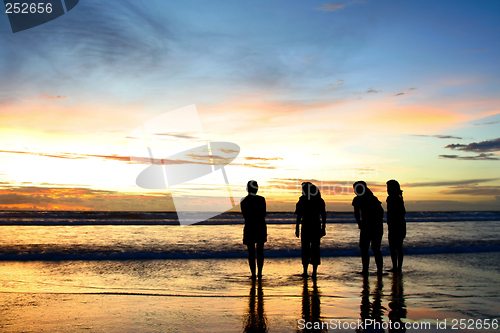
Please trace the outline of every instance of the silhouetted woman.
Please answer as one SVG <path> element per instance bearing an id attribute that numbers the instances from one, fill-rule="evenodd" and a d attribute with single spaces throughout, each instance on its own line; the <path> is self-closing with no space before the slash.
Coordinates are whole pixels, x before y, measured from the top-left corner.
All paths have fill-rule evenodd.
<path id="1" fill-rule="evenodd" d="M 257 252 L 258 277 L 261 278 L 264 261 L 264 256 L 263 252 L 264 244 L 267 240 L 267 228 L 265 219 L 266 213 L 266 202 L 264 197 L 257 195 L 258 185 L 255 180 L 252 180 L 247 183 L 247 189 L 248 195 L 242 199 L 240 204 L 242 214 L 244 218 L 245 222 L 243 233 L 243 243 L 248 247 L 248 257 L 252 280 L 256 278 L 255 252 Z"/>
<path id="2" fill-rule="evenodd" d="M 369 251 L 370 243 L 374 255 L 377 267 L 377 273 L 381 275 L 383 268 L 383 259 L 380 247 L 383 234 L 383 219 L 384 211 L 379 200 L 373 194 L 364 181 L 358 181 L 353 184 L 354 191 L 356 195 L 352 202 L 354 209 L 354 214 L 360 230 L 360 238 L 359 245 L 361 252 L 363 270 L 362 270 L 361 274 L 368 274 L 369 264 Z"/>
<path id="3" fill-rule="evenodd" d="M 390 180 L 386 183 L 388 196 L 386 201 L 387 203 L 387 212 L 388 236 L 391 258 L 393 266 L 392 271 L 397 272 L 401 271 L 403 260 L 403 242 L 406 235 L 406 225 L 405 216 L 406 212 L 400 184 L 395 180 Z"/>
<path id="4" fill-rule="evenodd" d="M 296 209 L 295 214 L 297 215 L 296 228 L 296 236 L 301 235 L 302 261 L 303 269 L 303 276 L 307 276 L 309 262 L 313 267 L 312 277 L 317 277 L 317 266 L 320 265 L 320 238 L 326 234 L 326 212 L 325 203 L 321 196 L 319 189 L 309 181 L 302 184 L 302 195 L 296 205 Z M 301 233 L 299 231 L 299 224 L 302 224 Z"/>

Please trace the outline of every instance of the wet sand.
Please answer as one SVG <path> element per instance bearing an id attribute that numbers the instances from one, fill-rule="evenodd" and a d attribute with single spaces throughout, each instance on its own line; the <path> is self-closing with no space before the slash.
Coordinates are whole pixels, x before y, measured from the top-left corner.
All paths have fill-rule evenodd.
<path id="1" fill-rule="evenodd" d="M 307 331 L 305 323 L 327 323 L 330 331 L 356 331 L 351 327 L 340 330 L 333 327 L 367 319 L 415 324 L 430 323 L 435 332 L 437 323 L 447 320 L 447 328 L 452 329 L 453 319 L 486 318 L 494 319 L 499 313 L 500 305 L 499 288 L 500 276 L 496 253 L 474 253 L 406 256 L 404 274 L 387 273 L 380 277 L 374 274 L 364 277 L 356 273 L 360 265 L 359 258 L 349 257 L 324 258 L 317 279 L 301 277 L 300 259 L 266 259 L 263 280 L 254 282 L 249 279 L 247 263 L 241 259 L 118 261 L 8 262 L 0 262 L 0 327 L 3 332 L 77 331 L 108 332 L 283 332 Z M 384 256 L 387 268 L 390 259 Z"/>

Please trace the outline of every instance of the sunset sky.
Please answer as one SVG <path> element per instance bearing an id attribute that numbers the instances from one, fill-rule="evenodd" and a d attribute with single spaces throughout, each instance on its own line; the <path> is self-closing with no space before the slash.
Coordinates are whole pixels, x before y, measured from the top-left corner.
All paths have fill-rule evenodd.
<path id="1" fill-rule="evenodd" d="M 225 168 L 236 203 L 245 195 L 246 181 L 256 179 L 271 211 L 292 211 L 301 192 L 297 186 L 306 179 L 322 187 L 328 210 L 349 211 L 353 194 L 350 185 L 363 178 L 382 202 L 386 200 L 385 181 L 395 179 L 401 183 L 407 210 L 498 210 L 500 206 L 500 1 L 349 1 L 330 3 L 322 1 L 154 1 L 114 1 L 82 0 L 72 11 L 49 23 L 13 34 L 6 14 L 0 16 L 0 209 L 154 210 L 174 211 L 170 189 L 142 189 L 135 184 L 136 176 L 149 165 L 130 162 L 130 157 L 138 157 L 129 144 L 131 133 L 143 123 L 172 110 L 195 104 L 206 142 L 226 141 L 240 146 L 239 156 Z M 227 188 L 214 186 L 211 179 L 194 179 L 179 196 L 205 198 L 197 203 L 200 211 L 210 205 L 210 198 L 227 196 Z M 194 137 L 167 124 L 161 133 L 171 146 Z"/>

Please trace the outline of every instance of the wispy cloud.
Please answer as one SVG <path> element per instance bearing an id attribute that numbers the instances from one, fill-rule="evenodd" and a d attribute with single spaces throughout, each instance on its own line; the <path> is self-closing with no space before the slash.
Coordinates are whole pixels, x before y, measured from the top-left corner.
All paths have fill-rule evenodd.
<path id="1" fill-rule="evenodd" d="M 328 86 L 336 88 L 339 87 L 343 86 L 345 82 L 343 81 L 345 80 L 339 79 L 336 83 L 328 84 Z"/>
<path id="2" fill-rule="evenodd" d="M 483 141 L 477 143 L 475 142 L 466 145 L 462 144 L 450 144 L 444 147 L 449 149 L 470 152 L 491 152 L 500 151 L 500 138 L 495 139 Z"/>
<path id="3" fill-rule="evenodd" d="M 460 137 L 447 135 L 426 135 L 414 134 L 409 136 L 420 137 L 430 137 L 442 139 L 458 139 L 460 140 L 464 138 Z"/>
<path id="4" fill-rule="evenodd" d="M 337 11 L 344 8 L 347 5 L 343 3 L 327 3 L 320 7 L 316 8 L 316 10 L 328 12 L 332 12 Z"/>
<path id="5" fill-rule="evenodd" d="M 53 210 L 100 210 L 104 211 L 111 210 L 141 210 L 158 211 L 173 210 L 170 196 L 166 193 L 142 195 L 77 187 L 23 186 L 12 186 L 0 188 L 0 208 L 7 209 L 30 209 Z"/>
<path id="6" fill-rule="evenodd" d="M 475 156 L 468 156 L 450 155 L 442 154 L 444 155 L 439 155 L 440 158 L 448 159 L 467 160 L 490 160 L 488 161 L 495 160 L 500 160 L 500 157 L 494 154 L 490 153 L 482 153 Z"/>
<path id="7" fill-rule="evenodd" d="M 485 179 L 472 179 L 453 181 L 440 181 L 426 182 L 422 182 L 408 183 L 402 184 L 402 187 L 431 187 L 450 186 L 467 185 L 483 183 L 493 181 L 499 180 L 500 178 L 489 178 Z"/>
<path id="8" fill-rule="evenodd" d="M 283 158 L 277 157 L 273 158 L 257 157 L 244 157 L 245 160 L 255 160 L 266 161 L 279 160 L 283 160 Z"/>
<path id="9" fill-rule="evenodd" d="M 40 99 L 56 100 L 61 99 L 66 99 L 67 97 L 68 96 L 64 96 L 56 95 L 58 96 L 53 96 L 46 94 L 42 94 L 40 97 Z"/>
<path id="10" fill-rule="evenodd" d="M 397 93 L 397 94 L 393 96 L 400 96 L 405 94 L 403 93 Z"/>
<path id="11" fill-rule="evenodd" d="M 500 121 L 494 121 L 490 122 L 480 123 L 472 124 L 477 126 L 484 125 L 489 125 L 499 123 Z"/>
<path id="12" fill-rule="evenodd" d="M 489 196 L 499 196 L 500 194 L 500 187 L 498 186 L 460 186 L 458 187 L 441 191 L 441 193 L 448 194 L 473 195 L 476 196 L 478 195 Z"/>

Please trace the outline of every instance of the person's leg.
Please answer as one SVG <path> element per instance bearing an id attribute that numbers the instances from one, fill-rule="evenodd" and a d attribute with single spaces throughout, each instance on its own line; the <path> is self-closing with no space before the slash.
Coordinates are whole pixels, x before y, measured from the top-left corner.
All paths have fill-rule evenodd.
<path id="1" fill-rule="evenodd" d="M 381 246 L 382 234 L 378 235 L 373 236 L 372 241 L 372 250 L 374 254 L 375 260 L 377 267 L 377 273 L 380 274 L 383 272 L 383 259 L 380 247 Z"/>
<path id="2" fill-rule="evenodd" d="M 311 243 L 311 262 L 313 266 L 313 269 L 312 276 L 315 277 L 317 276 L 317 268 L 319 264 L 320 266 L 320 239 L 316 239 L 318 240 L 313 240 Z"/>
<path id="3" fill-rule="evenodd" d="M 388 237 L 390 253 L 392 263 L 392 267 L 393 266 L 391 271 L 396 271 L 398 266 L 398 255 L 397 246 L 396 246 L 394 237 L 389 232 L 389 237 Z"/>
<path id="4" fill-rule="evenodd" d="M 391 271 L 396 271 L 398 266 L 398 252 L 397 248 L 393 245 L 389 245 L 391 259 L 392 263 L 392 267 Z"/>
<path id="5" fill-rule="evenodd" d="M 262 277 L 262 273 L 264 262 L 264 252 L 263 247 L 264 249 L 264 243 L 257 243 L 257 258 L 258 276 L 259 278 Z"/>
<path id="6" fill-rule="evenodd" d="M 401 240 L 398 245 L 397 250 L 397 270 L 400 271 L 402 270 L 403 258 L 404 258 L 403 247 L 403 240 Z"/>
<path id="7" fill-rule="evenodd" d="M 255 244 L 247 244 L 248 252 L 248 259 L 249 265 L 251 272 L 252 276 L 250 277 L 254 278 L 256 277 L 255 270 L 256 270 L 255 257 Z"/>
<path id="8" fill-rule="evenodd" d="M 361 253 L 362 265 L 363 267 L 362 274 L 368 274 L 369 268 L 369 246 L 370 242 L 369 235 L 367 232 L 362 230 L 360 234 L 360 240 L 359 245 Z"/>
<path id="9" fill-rule="evenodd" d="M 310 259 L 310 241 L 306 238 L 302 238 L 301 240 L 302 254 L 303 276 L 307 276 L 307 272 Z"/>

